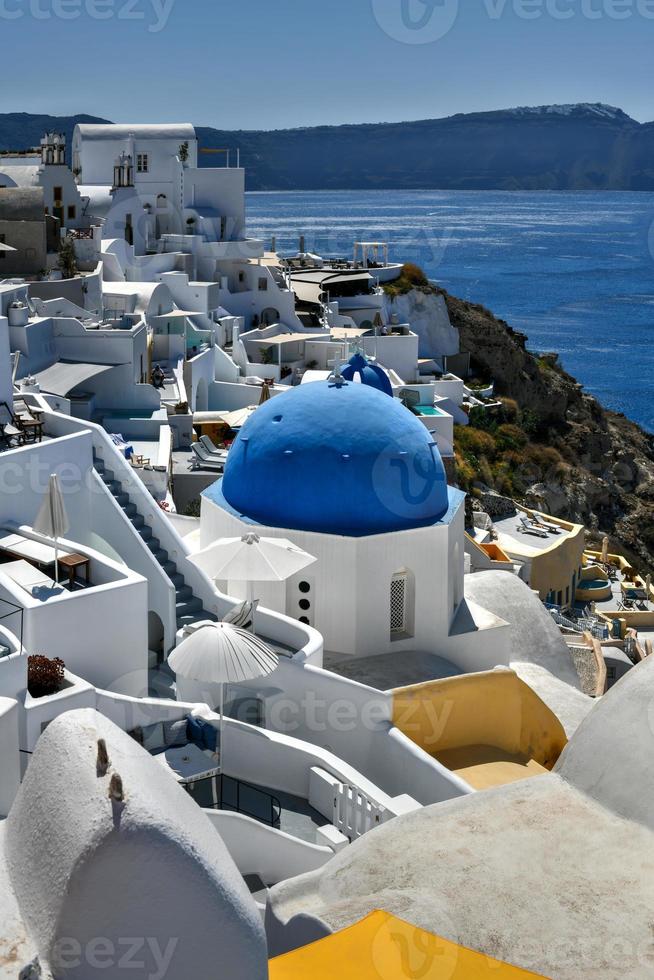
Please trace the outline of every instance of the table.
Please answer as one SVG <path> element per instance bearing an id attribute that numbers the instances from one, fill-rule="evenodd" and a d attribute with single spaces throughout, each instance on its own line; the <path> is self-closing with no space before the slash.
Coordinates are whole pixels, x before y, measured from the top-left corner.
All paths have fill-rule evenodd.
<path id="1" fill-rule="evenodd" d="M 69 587 L 72 592 L 75 581 L 76 573 L 77 568 L 84 568 L 86 586 L 90 585 L 89 575 L 90 559 L 86 556 L 79 554 L 66 554 L 62 557 L 58 558 L 57 564 L 67 570 L 68 574 Z"/>
<path id="2" fill-rule="evenodd" d="M 180 784 L 192 783 L 198 780 L 220 774 L 220 768 L 216 764 L 217 754 L 208 754 L 193 743 L 182 746 L 172 747 L 154 756 L 165 768 L 171 771 Z"/>

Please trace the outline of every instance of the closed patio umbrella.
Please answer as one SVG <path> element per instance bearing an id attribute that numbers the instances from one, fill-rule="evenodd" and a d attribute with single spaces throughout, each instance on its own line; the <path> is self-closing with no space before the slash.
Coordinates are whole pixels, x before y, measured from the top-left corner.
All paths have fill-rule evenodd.
<path id="1" fill-rule="evenodd" d="M 68 532 L 70 525 L 58 476 L 53 473 L 49 479 L 48 488 L 33 526 L 34 531 L 54 539 L 55 561 L 55 581 L 59 583 L 58 570 L 58 539 L 62 537 Z"/>
<path id="2" fill-rule="evenodd" d="M 13 252 L 17 251 L 17 249 L 3 242 L 0 242 L 0 252 Z"/>
<path id="3" fill-rule="evenodd" d="M 251 680 L 271 674 L 278 665 L 279 659 L 276 653 L 255 635 L 226 623 L 219 622 L 203 625 L 180 643 L 167 660 L 175 674 L 200 683 L 220 685 L 220 772 L 223 773 L 224 685 Z"/>
<path id="4" fill-rule="evenodd" d="M 263 383 L 262 387 L 259 405 L 261 405 L 268 401 L 271 397 L 270 386 L 268 383 Z"/>
<path id="5" fill-rule="evenodd" d="M 317 560 L 315 558 L 285 538 L 263 538 L 254 533 L 250 533 L 239 538 L 230 538 L 220 539 L 204 549 L 188 557 L 191 561 L 213 579 L 239 581 L 250 583 L 255 582 L 285 581 Z"/>

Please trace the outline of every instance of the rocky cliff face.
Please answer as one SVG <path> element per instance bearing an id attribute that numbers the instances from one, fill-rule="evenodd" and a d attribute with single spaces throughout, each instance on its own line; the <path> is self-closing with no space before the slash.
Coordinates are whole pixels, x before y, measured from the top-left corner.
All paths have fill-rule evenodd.
<path id="1" fill-rule="evenodd" d="M 526 337 L 482 307 L 462 301 L 443 292 L 452 323 L 459 331 L 462 348 L 471 352 L 474 368 L 482 377 L 495 379 L 497 394 L 515 400 L 523 415 L 531 420 L 539 444 L 557 450 L 564 463 L 554 467 L 525 489 L 524 502 L 558 516 L 585 524 L 598 537 L 608 533 L 638 564 L 654 566 L 654 437 L 623 416 L 608 411 L 571 376 L 560 368 L 556 355 L 535 356 L 526 349 Z"/>

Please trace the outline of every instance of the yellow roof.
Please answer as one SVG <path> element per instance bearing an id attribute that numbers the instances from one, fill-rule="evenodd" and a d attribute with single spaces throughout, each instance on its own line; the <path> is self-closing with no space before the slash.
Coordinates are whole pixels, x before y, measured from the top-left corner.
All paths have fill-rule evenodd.
<path id="1" fill-rule="evenodd" d="M 269 966 L 269 980 L 335 980 L 399 980 L 479 980 L 519 980 L 536 975 L 459 946 L 413 926 L 385 912 L 376 911 L 351 927 L 310 945 L 271 960 Z"/>

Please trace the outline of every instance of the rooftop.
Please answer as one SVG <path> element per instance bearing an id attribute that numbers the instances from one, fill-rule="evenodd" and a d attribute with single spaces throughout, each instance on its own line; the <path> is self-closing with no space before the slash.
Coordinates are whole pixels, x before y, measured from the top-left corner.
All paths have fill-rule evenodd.
<path id="1" fill-rule="evenodd" d="M 537 523 L 525 512 L 516 509 L 516 515 L 493 519 L 493 526 L 498 535 L 498 543 L 503 550 L 526 557 L 530 557 L 550 549 L 579 533 L 580 527 L 549 517 L 534 514 Z"/>

